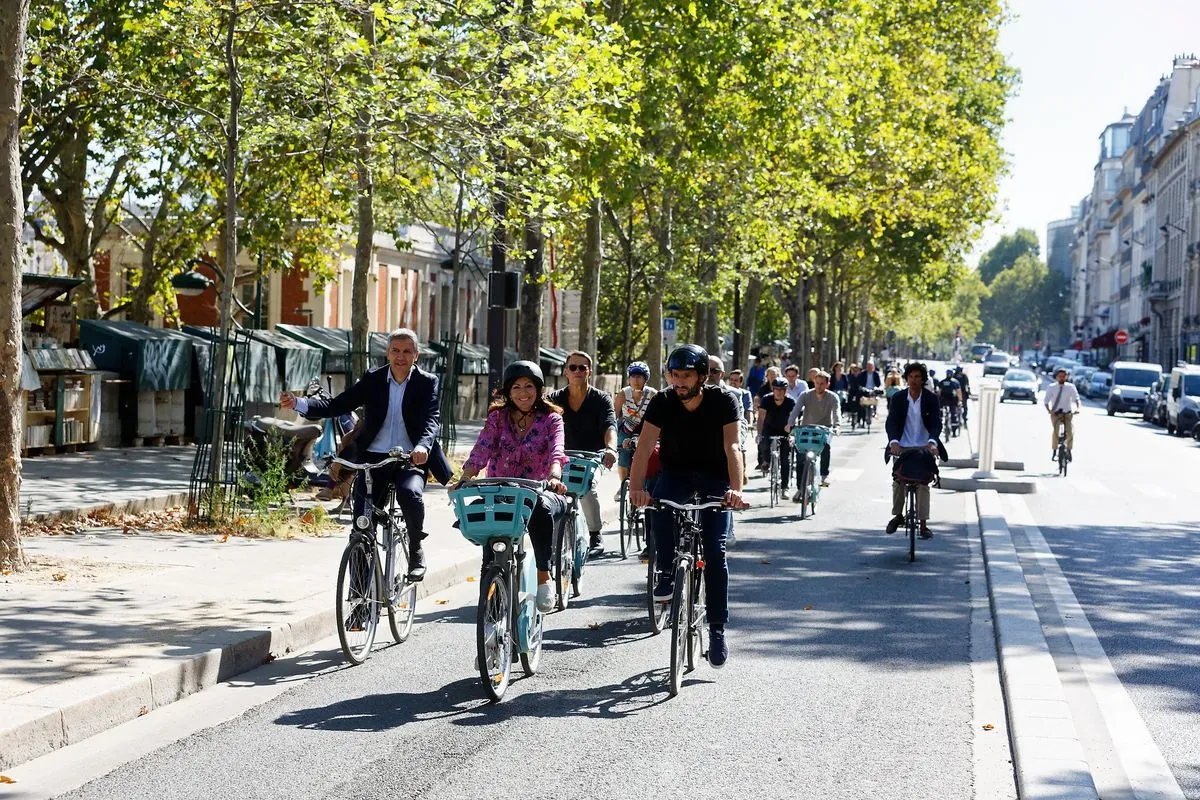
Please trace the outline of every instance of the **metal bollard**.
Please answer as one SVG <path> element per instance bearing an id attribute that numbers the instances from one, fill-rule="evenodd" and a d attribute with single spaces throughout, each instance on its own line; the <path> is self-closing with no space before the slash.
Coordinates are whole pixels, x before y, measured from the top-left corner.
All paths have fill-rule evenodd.
<path id="1" fill-rule="evenodd" d="M 995 429 L 1000 387 L 992 381 L 981 386 L 977 429 L 979 440 L 978 468 L 972 477 L 979 478 L 994 478 L 995 460 Z"/>

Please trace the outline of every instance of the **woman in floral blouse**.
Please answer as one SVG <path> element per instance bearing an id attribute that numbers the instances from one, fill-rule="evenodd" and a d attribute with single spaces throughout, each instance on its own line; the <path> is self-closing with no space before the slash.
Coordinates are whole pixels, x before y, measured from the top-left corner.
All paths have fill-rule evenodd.
<path id="1" fill-rule="evenodd" d="M 516 361 L 505 369 L 499 398 L 491 405 L 483 428 L 463 468 L 461 480 L 470 480 L 486 469 L 487 478 L 517 478 L 548 481 L 548 491 L 541 494 L 529 522 L 528 531 L 534 550 L 538 581 L 537 606 L 544 612 L 552 610 L 554 601 L 550 573 L 554 527 L 564 517 L 567 507 L 562 497 L 566 489 L 560 477 L 568 459 L 564 451 L 564 428 L 560 409 L 544 399 L 544 379 L 539 365 L 528 361 Z"/>

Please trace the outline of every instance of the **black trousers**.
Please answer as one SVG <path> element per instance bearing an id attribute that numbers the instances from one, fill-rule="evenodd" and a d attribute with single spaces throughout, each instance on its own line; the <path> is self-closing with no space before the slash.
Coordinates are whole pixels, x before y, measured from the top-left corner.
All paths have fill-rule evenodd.
<path id="1" fill-rule="evenodd" d="M 378 509 L 385 500 L 389 488 L 394 486 L 396 502 L 404 518 L 410 542 L 416 544 L 428 535 L 424 530 L 425 510 L 423 500 L 423 492 L 425 484 L 425 474 L 423 469 L 392 464 L 372 471 L 372 502 Z M 362 513 L 366 494 L 366 477 L 364 471 L 359 471 L 355 479 L 352 498 L 352 510 L 355 517 Z M 388 454 L 368 452 L 360 456 L 363 463 L 377 463 L 386 459 Z"/>

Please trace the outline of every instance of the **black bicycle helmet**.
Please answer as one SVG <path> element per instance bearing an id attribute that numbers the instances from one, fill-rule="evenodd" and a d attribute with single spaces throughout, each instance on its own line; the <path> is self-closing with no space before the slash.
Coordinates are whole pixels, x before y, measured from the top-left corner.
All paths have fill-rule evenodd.
<path id="1" fill-rule="evenodd" d="M 705 349 L 695 344 L 685 344 L 674 349 L 669 355 L 666 366 L 666 370 L 693 370 L 702 376 L 707 375 L 709 368 L 709 356 Z"/>
<path id="2" fill-rule="evenodd" d="M 504 369 L 502 380 L 502 393 L 507 395 L 512 385 L 518 378 L 527 377 L 533 381 L 539 390 L 544 389 L 545 383 L 543 374 L 539 365 L 533 362 L 525 360 L 519 360 L 511 363 Z"/>

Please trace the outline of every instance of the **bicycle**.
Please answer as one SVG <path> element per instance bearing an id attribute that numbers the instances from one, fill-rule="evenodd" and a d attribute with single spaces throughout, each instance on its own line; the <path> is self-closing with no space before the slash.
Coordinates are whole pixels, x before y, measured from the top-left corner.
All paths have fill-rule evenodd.
<path id="1" fill-rule="evenodd" d="M 937 475 L 936 460 L 925 447 L 903 448 L 900 455 L 896 457 L 893 475 L 896 480 L 905 485 L 906 491 L 904 518 L 909 546 L 909 563 L 915 561 L 917 538 L 920 524 L 918 502 L 918 490 L 920 485 L 928 485 L 936 480 Z M 911 454 L 925 453 L 928 460 L 916 465 L 914 469 L 905 472 L 905 462 L 917 458 Z M 932 469 L 928 468 L 932 463 Z"/>
<path id="2" fill-rule="evenodd" d="M 861 416 L 860 426 L 865 428 L 866 432 L 869 434 L 871 430 L 871 426 L 877 414 L 877 409 L 880 397 L 884 394 L 882 389 L 875 389 L 864 395 L 859 398 L 859 413 Z"/>
<path id="3" fill-rule="evenodd" d="M 361 665 L 369 656 L 375 639 L 381 608 L 386 607 L 392 636 L 398 644 L 404 642 L 411 633 L 417 598 L 417 585 L 408 580 L 409 543 L 405 522 L 395 503 L 394 488 L 389 488 L 385 511 L 376 508 L 373 501 L 373 471 L 394 464 L 411 465 L 409 454 L 394 448 L 383 461 L 373 464 L 352 462 L 339 457 L 329 457 L 326 463 L 336 463 L 364 473 L 366 491 L 362 513 L 353 520 L 350 536 L 338 569 L 335 610 L 339 622 L 337 631 L 342 650 L 350 664 Z M 379 549 L 385 554 L 381 563 Z"/>
<path id="4" fill-rule="evenodd" d="M 786 440 L 787 436 L 770 436 L 769 441 L 770 458 L 768 474 L 769 478 L 769 505 L 772 509 L 780 502 L 782 494 L 782 458 L 781 453 L 782 443 Z"/>
<path id="5" fill-rule="evenodd" d="M 801 495 L 801 520 L 815 512 L 820 492 L 819 467 L 818 459 L 833 434 L 833 429 L 825 426 L 811 425 L 800 425 L 792 429 L 793 444 L 799 462 L 797 488 Z"/>
<path id="6" fill-rule="evenodd" d="M 601 452 L 567 450 L 566 455 L 570 458 L 563 472 L 562 480 L 567 489 L 568 511 L 560 530 L 556 531 L 553 560 L 554 578 L 556 585 L 556 610 L 563 610 L 569 605 L 569 596 L 578 596 L 580 592 L 580 582 L 587 559 L 589 544 L 585 521 L 580 513 L 579 501 L 592 487 L 596 470 L 601 466 Z"/>
<path id="7" fill-rule="evenodd" d="M 1058 443 L 1056 451 L 1056 459 L 1060 476 L 1066 476 L 1069 464 L 1072 459 L 1071 451 L 1067 446 L 1066 424 L 1069 419 L 1074 416 L 1075 412 L 1055 411 L 1052 416 L 1058 436 Z"/>
<path id="8" fill-rule="evenodd" d="M 700 551 L 701 528 L 699 511 L 724 508 L 722 498 L 696 498 L 700 502 L 681 504 L 665 499 L 656 500 L 653 506 L 657 511 L 669 514 L 674 520 L 679 535 L 673 567 L 674 577 L 674 593 L 670 602 L 671 652 L 669 693 L 673 698 L 680 691 L 686 659 L 686 672 L 694 671 L 697 657 L 706 657 L 704 630 L 706 612 L 704 576 L 703 572 L 705 564 Z"/>
<path id="9" fill-rule="evenodd" d="M 514 655 L 519 657 L 525 675 L 531 677 L 537 673 L 543 648 L 544 614 L 536 606 L 537 578 L 534 560 L 526 556 L 525 541 L 528 523 L 540 492 L 545 490 L 546 482 L 514 478 L 486 478 L 463 482 L 449 493 L 462 535 L 469 541 L 483 548 L 480 589 L 476 621 L 477 668 L 486 693 L 493 702 L 501 701 L 510 682 Z"/>
<path id="10" fill-rule="evenodd" d="M 629 477 L 622 482 L 620 490 L 619 529 L 621 555 L 622 559 L 627 557 L 629 546 L 633 546 L 635 552 L 640 552 L 642 546 L 644 526 L 644 517 L 642 509 L 635 508 L 629 501 Z M 625 441 L 631 449 L 636 449 L 638 436 L 630 436 Z"/>
<path id="11" fill-rule="evenodd" d="M 960 433 L 960 427 L 957 404 L 950 404 L 945 402 L 942 404 L 943 430 L 944 441 L 949 442 L 951 438 L 957 437 Z"/>

